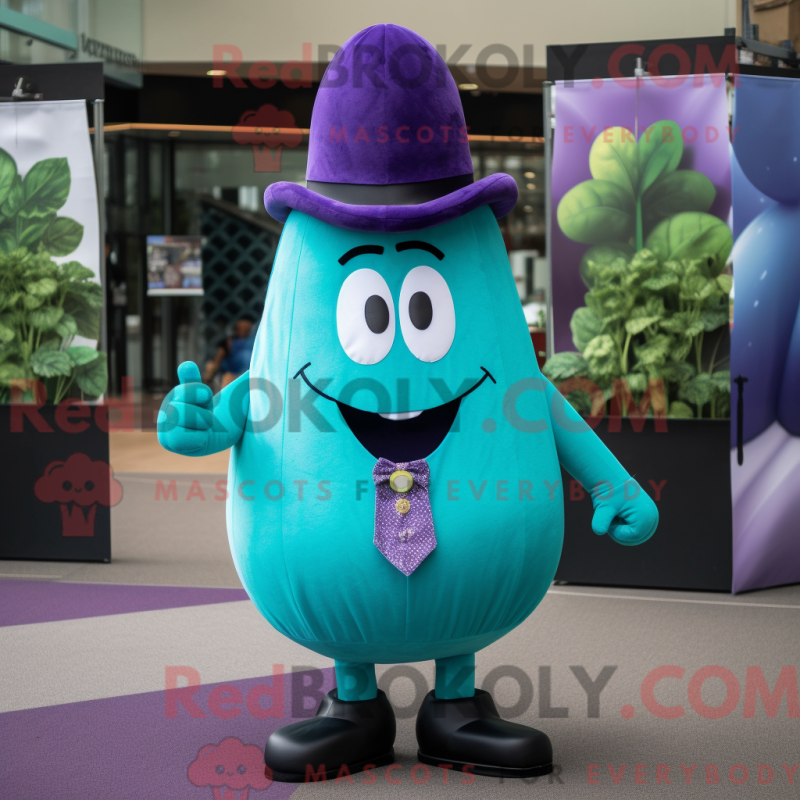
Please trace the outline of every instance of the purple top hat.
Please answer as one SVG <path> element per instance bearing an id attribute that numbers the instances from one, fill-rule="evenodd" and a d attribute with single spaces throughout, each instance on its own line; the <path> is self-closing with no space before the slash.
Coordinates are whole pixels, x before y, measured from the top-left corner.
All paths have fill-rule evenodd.
<path id="1" fill-rule="evenodd" d="M 494 174 L 474 182 L 465 121 L 457 87 L 443 59 L 430 44 L 414 32 L 400 26 L 385 24 L 371 26 L 352 37 L 338 52 L 323 76 L 312 113 L 306 187 L 287 182 L 277 182 L 265 189 L 266 212 L 283 223 L 293 208 L 335 226 L 360 231 L 413 231 L 440 224 L 487 204 L 498 218 L 507 215 L 516 203 L 518 192 L 515 180 L 507 174 Z"/>

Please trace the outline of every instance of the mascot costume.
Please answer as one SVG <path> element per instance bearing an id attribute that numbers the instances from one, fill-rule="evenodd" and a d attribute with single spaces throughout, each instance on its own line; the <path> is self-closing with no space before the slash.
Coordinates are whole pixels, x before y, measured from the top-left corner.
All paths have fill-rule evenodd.
<path id="1" fill-rule="evenodd" d="M 360 32 L 340 49 L 324 76 L 313 108 L 306 185 L 274 182 L 265 192 L 266 210 L 284 225 L 249 371 L 214 397 L 192 362 L 179 366 L 179 385 L 166 397 L 159 416 L 159 440 L 168 450 L 191 457 L 231 449 L 227 525 L 231 552 L 242 583 L 263 616 L 286 637 L 334 660 L 337 687 L 325 696 L 315 717 L 282 728 L 268 737 L 264 759 L 278 781 L 304 781 L 308 764 L 332 776 L 394 761 L 395 717 L 387 697 L 376 685 L 375 665 L 436 660 L 435 688 L 424 698 L 416 723 L 420 761 L 493 776 L 524 777 L 545 774 L 552 770 L 552 746 L 545 733 L 500 718 L 490 694 L 474 686 L 475 654 L 515 628 L 537 607 L 554 578 L 563 541 L 562 465 L 593 494 L 593 530 L 627 546 L 642 543 L 655 532 L 656 506 L 539 370 L 497 220 L 513 209 L 519 192 L 512 176 L 496 173 L 475 182 L 459 94 L 443 60 L 427 41 L 399 25 L 377 25 Z"/>

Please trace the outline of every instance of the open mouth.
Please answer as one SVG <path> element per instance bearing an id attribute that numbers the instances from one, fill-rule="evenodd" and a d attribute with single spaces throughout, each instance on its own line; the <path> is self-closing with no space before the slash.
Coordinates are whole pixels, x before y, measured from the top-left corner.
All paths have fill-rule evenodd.
<path id="1" fill-rule="evenodd" d="M 484 374 L 472 387 L 451 401 L 427 410 L 400 412 L 384 414 L 360 410 L 338 401 L 316 388 L 304 372 L 310 365 L 310 361 L 296 373 L 294 378 L 301 377 L 310 388 L 322 397 L 337 404 L 344 420 L 355 437 L 366 450 L 377 459 L 382 457 L 394 462 L 408 462 L 426 458 L 439 446 L 449 432 L 456 417 L 462 400 L 477 389 L 488 379 L 496 385 L 495 379 L 486 368 L 480 367 Z"/>

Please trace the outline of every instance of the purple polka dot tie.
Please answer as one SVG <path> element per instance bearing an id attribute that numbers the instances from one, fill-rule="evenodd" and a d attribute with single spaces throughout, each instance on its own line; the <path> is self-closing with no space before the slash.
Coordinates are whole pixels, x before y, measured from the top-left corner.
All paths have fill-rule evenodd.
<path id="1" fill-rule="evenodd" d="M 410 575 L 433 550 L 437 546 L 428 491 L 430 479 L 430 471 L 427 463 L 424 459 L 396 464 L 381 457 L 373 470 L 373 479 L 376 486 L 376 505 L 374 543 L 385 557 L 406 576 Z"/>

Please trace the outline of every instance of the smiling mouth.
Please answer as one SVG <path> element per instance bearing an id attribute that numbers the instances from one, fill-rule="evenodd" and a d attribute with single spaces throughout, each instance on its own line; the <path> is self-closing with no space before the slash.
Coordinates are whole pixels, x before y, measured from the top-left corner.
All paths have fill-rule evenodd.
<path id="1" fill-rule="evenodd" d="M 451 429 L 462 400 L 481 386 L 488 378 L 494 385 L 497 381 L 485 367 L 480 367 L 484 374 L 471 388 L 449 402 L 427 410 L 386 413 L 380 413 L 361 410 L 340 402 L 315 387 L 305 374 L 305 370 L 311 365 L 309 361 L 293 377 L 301 377 L 309 388 L 325 399 L 336 403 L 345 422 L 360 444 L 375 458 L 385 458 L 396 463 L 414 461 L 428 457 L 439 446 Z"/>

